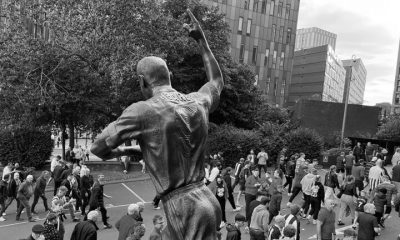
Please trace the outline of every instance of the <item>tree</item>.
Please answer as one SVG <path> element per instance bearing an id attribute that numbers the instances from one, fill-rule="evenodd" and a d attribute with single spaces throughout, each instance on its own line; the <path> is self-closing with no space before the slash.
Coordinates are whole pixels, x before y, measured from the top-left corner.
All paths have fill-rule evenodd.
<path id="1" fill-rule="evenodd" d="M 379 139 L 383 139 L 387 140 L 396 141 L 400 142 L 400 117 L 398 116 L 392 116 L 387 119 L 379 129 L 376 135 Z"/>

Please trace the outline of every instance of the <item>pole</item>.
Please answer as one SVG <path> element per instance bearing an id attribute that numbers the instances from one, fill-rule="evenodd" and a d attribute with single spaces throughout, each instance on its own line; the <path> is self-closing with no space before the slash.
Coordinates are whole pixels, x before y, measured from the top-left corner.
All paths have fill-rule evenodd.
<path id="1" fill-rule="evenodd" d="M 345 100 L 345 104 L 343 118 L 341 133 L 340 149 L 343 149 L 344 145 L 343 147 L 344 134 L 346 121 L 347 115 L 348 102 L 350 89 L 350 84 L 352 80 L 352 72 L 356 58 L 354 54 L 352 57 L 352 59 L 353 61 L 351 65 L 350 72 L 350 80 L 345 82 L 346 86 L 345 85 L 346 91 Z"/>

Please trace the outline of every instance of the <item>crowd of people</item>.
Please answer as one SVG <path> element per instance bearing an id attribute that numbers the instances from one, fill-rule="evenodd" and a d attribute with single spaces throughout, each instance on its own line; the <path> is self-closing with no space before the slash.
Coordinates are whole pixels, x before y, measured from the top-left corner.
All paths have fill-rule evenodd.
<path id="1" fill-rule="evenodd" d="M 331 166 L 324 176 L 319 175 L 317 164 L 316 160 L 307 159 L 304 153 L 297 153 L 291 156 L 286 156 L 286 149 L 283 149 L 276 159 L 270 159 L 268 154 L 263 148 L 256 154 L 254 150 L 250 151 L 247 157 L 240 158 L 233 169 L 229 167 L 224 168 L 224 159 L 221 153 L 211 156 L 211 164 L 206 164 L 206 175 L 205 182 L 216 197 L 221 207 L 222 213 L 222 222 L 220 228 L 225 227 L 228 232 L 226 240 L 241 239 L 240 227 L 244 226 L 245 233 L 249 233 L 251 240 L 266 239 L 270 240 L 279 239 L 287 239 L 300 240 L 300 220 L 305 220 L 306 224 L 316 224 L 317 240 L 331 239 L 335 237 L 335 228 L 349 223 L 353 227 L 344 231 L 344 239 L 351 239 L 368 240 L 380 235 L 391 212 L 393 207 L 399 212 L 400 200 L 400 147 L 396 151 L 392 159 L 393 168 L 391 174 L 385 167 L 385 151 L 373 151 L 370 142 L 362 151 L 359 143 L 350 151 L 340 153 L 336 160 L 336 164 Z M 235 217 L 235 223 L 226 223 L 225 205 L 228 200 L 232 206 L 233 211 L 239 211 L 244 206 L 244 215 L 238 213 Z M 283 217 L 281 209 L 282 195 L 286 191 L 289 198 L 287 206 L 291 212 Z M 301 191 L 301 205 L 292 203 Z M 233 190 L 238 185 L 239 189 L 235 203 L 233 199 Z M 245 205 L 241 206 L 241 199 L 244 194 Z M 344 222 L 345 218 L 351 218 L 351 222 Z M 266 169 L 272 167 L 272 172 Z M 233 182 L 230 176 L 234 176 Z"/>
<path id="2" fill-rule="evenodd" d="M 319 175 L 315 160 L 307 159 L 304 153 L 297 153 L 288 157 L 284 148 L 276 159 L 272 159 L 263 148 L 256 154 L 252 149 L 246 157 L 239 159 L 234 168 L 226 167 L 222 152 L 211 156 L 210 164 L 206 164 L 206 176 L 204 181 L 218 201 L 222 211 L 222 222 L 218 230 L 226 229 L 226 240 L 241 240 L 241 228 L 250 235 L 250 239 L 287 240 L 301 240 L 300 225 L 303 219 L 306 224 L 316 224 L 317 240 L 333 239 L 336 227 L 350 223 L 354 228 L 345 230 L 345 239 L 369 240 L 380 234 L 393 208 L 399 212 L 400 200 L 400 157 L 400 147 L 392 159 L 393 167 L 391 173 L 384 167 L 384 157 L 382 153 L 359 154 L 358 145 L 351 151 L 340 153 L 336 160 L 336 164 L 331 166 L 324 176 Z M 82 159 L 78 162 L 65 162 L 58 156 L 52 160 L 50 171 L 45 170 L 35 179 L 29 169 L 25 169 L 18 164 L 9 163 L 4 169 L 0 186 L 0 221 L 6 221 L 6 210 L 15 199 L 17 204 L 16 213 L 16 221 L 22 221 L 21 214 L 26 213 L 29 222 L 37 222 L 35 206 L 41 198 L 47 215 L 45 222 L 34 226 L 29 239 L 64 239 L 65 232 L 63 222 L 68 220 L 65 213 L 69 213 L 70 221 L 77 222 L 71 236 L 71 240 L 96 239 L 98 227 L 96 221 L 101 218 L 105 229 L 113 227 L 108 223 L 107 211 L 104 205 L 104 197 L 112 198 L 103 192 L 104 176 L 99 174 L 95 179 Z M 145 232 L 142 215 L 144 208 L 143 202 L 129 205 L 127 213 L 114 225 L 119 232 L 118 240 L 127 239 L 141 239 Z M 161 232 L 167 226 L 163 216 L 157 215 L 153 219 L 154 229 L 149 239 L 154 240 L 161 239 Z M 233 223 L 227 223 L 226 208 L 227 201 L 232 207 L 236 213 Z M 45 190 L 50 181 L 54 181 L 54 195 L 50 202 L 46 197 Z M 289 214 L 283 215 L 282 206 L 283 193 L 290 198 L 287 204 Z M 302 192 L 301 205 L 295 204 L 293 200 Z M 154 208 L 159 209 L 160 196 L 155 196 Z M 235 200 L 233 192 L 237 185 L 239 192 Z M 244 207 L 241 203 L 244 194 Z M 345 222 L 349 217 L 352 222 Z"/>

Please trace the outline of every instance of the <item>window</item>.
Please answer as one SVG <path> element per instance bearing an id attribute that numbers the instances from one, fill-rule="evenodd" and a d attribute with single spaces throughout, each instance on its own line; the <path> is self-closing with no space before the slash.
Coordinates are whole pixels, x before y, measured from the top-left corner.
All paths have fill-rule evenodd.
<path id="1" fill-rule="evenodd" d="M 400 94 L 396 94 L 395 100 L 395 104 L 400 104 Z"/>
<path id="2" fill-rule="evenodd" d="M 400 86 L 400 79 L 398 82 L 398 86 Z"/>
<path id="3" fill-rule="evenodd" d="M 282 50 L 281 54 L 280 63 L 280 68 L 283 68 L 284 66 L 285 54 Z"/>
<path id="4" fill-rule="evenodd" d="M 272 27 L 272 39 L 270 40 L 275 41 L 276 31 L 276 24 L 273 24 Z"/>
<path id="5" fill-rule="evenodd" d="M 286 43 L 289 44 L 291 43 L 291 36 L 292 30 L 293 29 L 289 28 L 287 30 L 287 36 Z"/>
<path id="6" fill-rule="evenodd" d="M 274 84 L 274 95 L 276 98 L 277 94 L 277 83 L 279 79 L 278 77 L 275 77 Z"/>
<path id="7" fill-rule="evenodd" d="M 270 76 L 269 76 L 267 77 L 266 86 L 266 92 L 268 95 L 269 91 L 271 78 Z"/>
<path id="8" fill-rule="evenodd" d="M 245 0 L 247 1 L 244 1 L 244 9 L 249 9 L 249 1 Z"/>
<path id="9" fill-rule="evenodd" d="M 251 29 L 252 19 L 248 19 L 247 24 L 246 34 L 249 35 L 251 34 Z"/>
<path id="10" fill-rule="evenodd" d="M 266 13 L 266 0 L 262 0 L 261 12 L 264 14 Z"/>
<path id="11" fill-rule="evenodd" d="M 282 42 L 283 42 L 284 28 L 284 26 L 281 26 L 280 28 L 279 37 L 279 41 Z"/>
<path id="12" fill-rule="evenodd" d="M 272 68 L 276 68 L 277 56 L 277 51 L 275 50 L 274 49 L 273 56 Z"/>
<path id="13" fill-rule="evenodd" d="M 238 30 L 240 32 L 242 32 L 243 22 L 243 17 L 239 17 Z"/>
<path id="14" fill-rule="evenodd" d="M 278 9 L 278 17 L 281 17 L 282 16 L 283 6 L 283 2 L 279 2 Z"/>
<path id="15" fill-rule="evenodd" d="M 291 5 L 289 4 L 286 5 L 286 9 L 285 18 L 288 19 L 289 19 L 290 15 L 290 11 Z"/>
<path id="16" fill-rule="evenodd" d="M 258 12 L 258 0 L 255 0 L 253 6 L 253 10 L 254 12 Z"/>
<path id="17" fill-rule="evenodd" d="M 270 15 L 274 15 L 275 1 L 273 0 L 271 1 L 270 10 Z"/>
<path id="18" fill-rule="evenodd" d="M 397 87 L 397 92 L 400 92 L 400 86 Z"/>
<path id="19" fill-rule="evenodd" d="M 269 54 L 270 50 L 267 48 L 265 51 L 265 52 L 264 66 L 267 66 L 268 64 Z"/>
<path id="20" fill-rule="evenodd" d="M 257 53 L 258 47 L 256 46 L 254 47 L 253 48 L 252 63 L 255 64 L 257 63 Z"/>
<path id="21" fill-rule="evenodd" d="M 244 58 L 244 53 L 245 49 L 244 48 L 244 44 L 241 44 L 240 49 L 239 61 L 242 62 L 243 62 Z"/>

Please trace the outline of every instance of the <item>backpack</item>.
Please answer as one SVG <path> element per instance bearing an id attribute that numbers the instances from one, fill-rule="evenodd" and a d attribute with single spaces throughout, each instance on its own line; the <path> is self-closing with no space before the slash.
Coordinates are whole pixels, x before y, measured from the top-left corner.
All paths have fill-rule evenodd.
<path id="1" fill-rule="evenodd" d="M 332 175 L 331 177 L 331 172 L 330 172 L 326 174 L 325 177 L 324 185 L 330 187 L 332 183 L 331 181 Z"/>

